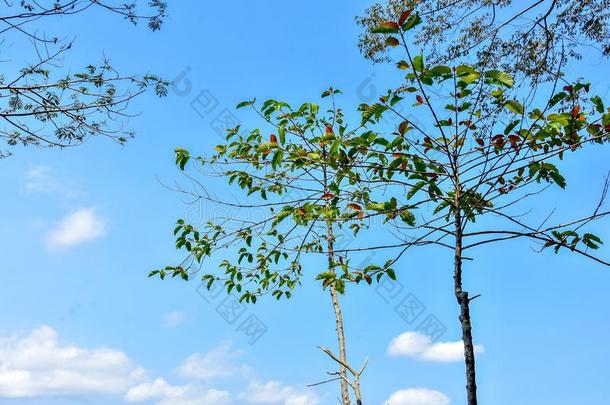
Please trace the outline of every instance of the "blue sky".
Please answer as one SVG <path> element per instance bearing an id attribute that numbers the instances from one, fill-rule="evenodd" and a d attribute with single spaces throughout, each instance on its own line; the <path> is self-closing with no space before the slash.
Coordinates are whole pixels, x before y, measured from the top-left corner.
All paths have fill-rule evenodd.
<path id="1" fill-rule="evenodd" d="M 261 301 L 230 325 L 216 310 L 223 297 L 205 298 L 197 292 L 198 282 L 163 282 L 147 278 L 148 271 L 178 260 L 171 233 L 175 219 L 193 214 L 180 196 L 165 187 L 180 178 L 172 158 L 176 145 L 204 153 L 221 140 L 212 123 L 218 114 L 245 99 L 274 97 L 295 102 L 314 100 L 330 85 L 345 91 L 339 102 L 348 111 L 400 78 L 393 70 L 369 64 L 355 47 L 359 30 L 353 20 L 370 2 L 275 1 L 172 2 L 169 19 L 158 34 L 102 14 L 93 13 L 68 21 L 56 21 L 47 28 L 75 35 L 75 47 L 66 57 L 65 66 L 85 64 L 107 54 L 119 71 L 152 71 L 172 80 L 184 73 L 191 87 L 172 89 L 166 100 L 148 96 L 135 101 L 132 109 L 143 112 L 128 123 L 139 135 L 123 148 L 99 138 L 71 150 L 14 149 L 15 156 L 0 161 L 2 184 L 0 243 L 2 255 L 0 366 L 0 404 L 8 404 L 227 404 L 334 404 L 337 389 L 328 385 L 309 390 L 305 385 L 323 380 L 333 366 L 315 346 L 334 346 L 334 326 L 329 297 L 310 279 L 289 302 Z M 568 254 L 535 253 L 523 240 L 478 250 L 474 262 L 467 262 L 465 282 L 469 291 L 483 294 L 472 306 L 475 342 L 485 347 L 477 359 L 480 399 L 483 404 L 602 404 L 610 397 L 607 381 L 610 329 L 610 270 Z M 450 254 L 427 248 L 410 254 L 398 265 L 398 285 L 353 288 L 343 301 L 350 355 L 355 364 L 369 357 L 362 387 L 367 404 L 382 404 L 396 391 L 407 390 L 432 404 L 464 404 L 463 364 L 430 342 L 416 333 L 420 322 L 433 317 L 446 328 L 438 342 L 456 342 L 460 334 L 452 288 Z M 546 194 L 542 203 L 574 217 L 593 205 L 608 169 L 607 148 L 581 156 L 570 164 L 568 192 Z M 601 94 L 608 95 L 607 63 L 592 55 L 571 69 L 577 76 L 589 77 Z M 405 298 L 414 296 L 423 308 L 418 318 L 409 323 L 400 317 L 395 308 Z M 263 323 L 267 331 L 253 344 L 238 326 L 252 314 Z M 203 95 L 216 101 L 210 113 L 194 110 L 190 103 Z M 391 355 L 415 340 L 420 350 L 409 356 Z M 14 46 L 15 61 L 25 60 L 30 50 Z M 595 230 L 606 240 L 610 240 L 607 226 L 598 223 Z M 30 372 L 34 379 L 24 381 L 18 370 Z M 226 194 L 226 189 L 212 182 L 213 191 Z M 210 215 L 209 207 L 202 206 L 203 215 Z"/>

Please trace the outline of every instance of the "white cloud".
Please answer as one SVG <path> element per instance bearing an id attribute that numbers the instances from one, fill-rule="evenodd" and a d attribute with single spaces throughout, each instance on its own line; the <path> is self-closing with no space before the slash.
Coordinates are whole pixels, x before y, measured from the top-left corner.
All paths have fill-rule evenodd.
<path id="1" fill-rule="evenodd" d="M 106 235 L 106 221 L 98 215 L 95 208 L 81 208 L 64 217 L 48 235 L 47 241 L 50 247 L 69 247 L 88 242 Z"/>
<path id="2" fill-rule="evenodd" d="M 248 367 L 244 365 L 235 365 L 236 361 L 243 353 L 239 351 L 230 351 L 231 346 L 228 342 L 203 354 L 199 353 L 195 353 L 189 356 L 178 368 L 178 374 L 185 378 L 197 380 L 209 380 L 215 378 L 224 378 L 233 376 L 239 372 L 246 372 Z"/>
<path id="3" fill-rule="evenodd" d="M 268 381 L 267 383 L 257 382 L 250 383 L 246 392 L 240 394 L 240 398 L 252 403 L 261 404 L 303 405 L 316 405 L 320 403 L 318 396 L 311 392 L 300 390 L 290 386 L 286 386 L 277 381 Z"/>
<path id="4" fill-rule="evenodd" d="M 58 188 L 59 183 L 51 174 L 51 169 L 46 166 L 32 166 L 26 174 L 26 180 L 24 187 L 27 192 L 36 193 L 46 193 L 54 191 Z"/>
<path id="5" fill-rule="evenodd" d="M 18 398 L 89 394 L 122 394 L 132 385 L 140 382 L 144 375 L 144 370 L 133 363 L 128 356 L 119 351 L 105 348 L 93 349 L 85 349 L 61 343 L 55 330 L 47 326 L 41 326 L 26 336 L 20 335 L 0 336 L 0 397 Z"/>
<path id="6" fill-rule="evenodd" d="M 437 362 L 446 362 L 444 363 L 463 361 L 464 357 L 464 347 L 462 341 L 433 343 L 429 336 L 415 332 L 406 332 L 393 339 L 388 348 L 388 354 L 392 356 L 400 356 L 409 357 L 424 361 Z M 475 353 L 484 353 L 484 346 L 480 345 L 474 345 Z"/>
<path id="7" fill-rule="evenodd" d="M 230 344 L 224 344 L 206 353 L 190 355 L 177 370 L 179 375 L 188 380 L 182 385 L 172 385 L 162 378 L 152 380 L 143 368 L 139 367 L 123 352 L 107 348 L 87 349 L 62 342 L 55 330 L 47 326 L 42 326 L 27 334 L 0 335 L 0 398 L 44 398 L 58 396 L 87 398 L 104 395 L 122 397 L 125 402 L 132 403 L 144 402 L 159 405 L 228 405 L 232 403 L 232 394 L 228 391 L 208 387 L 207 381 L 214 378 L 236 378 L 245 383 L 250 382 L 246 391 L 238 395 L 244 402 L 260 404 L 295 405 L 320 405 L 319 397 L 313 393 L 273 381 L 263 383 L 253 379 L 253 372 L 249 366 L 236 362 L 242 353 L 231 349 Z"/>
<path id="8" fill-rule="evenodd" d="M 126 402 L 137 402 L 155 400 L 157 405 L 226 405 L 231 403 L 231 397 L 230 392 L 213 389 L 204 390 L 190 384 L 179 386 L 173 386 L 168 383 L 164 379 L 160 378 L 150 383 L 144 383 L 129 389 L 125 396 Z"/>
<path id="9" fill-rule="evenodd" d="M 73 181 L 64 178 L 60 179 L 56 177 L 52 168 L 44 165 L 37 165 L 35 166 L 31 166 L 25 174 L 24 190 L 28 193 L 33 194 L 48 194 L 52 193 L 64 198 L 70 198 L 68 199 L 84 197 L 85 193 L 76 186 Z"/>
<path id="10" fill-rule="evenodd" d="M 441 392 L 424 388 L 413 388 L 411 389 L 399 390 L 392 394 L 384 403 L 386 405 L 450 405 L 450 399 Z"/>
<path id="11" fill-rule="evenodd" d="M 165 328 L 174 328 L 178 326 L 184 322 L 185 320 L 185 316 L 182 312 L 176 311 L 175 311 L 167 313 L 164 317 L 163 324 Z"/>

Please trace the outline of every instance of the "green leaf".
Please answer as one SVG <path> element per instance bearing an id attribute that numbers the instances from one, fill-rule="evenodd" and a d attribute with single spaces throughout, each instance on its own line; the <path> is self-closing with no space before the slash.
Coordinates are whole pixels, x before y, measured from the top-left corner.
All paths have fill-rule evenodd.
<path id="1" fill-rule="evenodd" d="M 492 81 L 503 85 L 510 88 L 514 86 L 514 80 L 509 73 L 497 70 L 492 70 L 485 73 L 486 78 L 490 79 Z"/>
<path id="2" fill-rule="evenodd" d="M 409 199 L 413 197 L 419 190 L 427 184 L 427 182 L 422 180 L 423 181 L 419 181 L 416 185 L 411 188 L 407 194 L 407 199 Z"/>
<path id="3" fill-rule="evenodd" d="M 413 68 L 418 72 L 422 72 L 424 69 L 424 60 L 422 55 L 418 55 L 413 58 Z"/>
<path id="4" fill-rule="evenodd" d="M 604 112 L 604 104 L 600 96 L 595 96 L 591 98 L 591 100 L 594 104 L 597 112 L 602 113 Z"/>
<path id="5" fill-rule="evenodd" d="M 342 93 L 340 90 L 336 89 L 334 89 L 331 87 L 322 93 L 321 98 L 325 98 L 331 95 L 337 94 L 341 94 Z"/>
<path id="6" fill-rule="evenodd" d="M 400 69 L 403 70 L 405 70 L 409 68 L 409 64 L 406 61 L 402 60 L 395 65 Z"/>
<path id="7" fill-rule="evenodd" d="M 272 161 L 272 165 L 274 168 L 281 164 L 283 157 L 283 151 L 279 150 L 274 154 Z"/>
<path id="8" fill-rule="evenodd" d="M 331 156 L 336 156 L 339 152 L 339 151 L 341 144 L 339 141 L 340 140 L 335 140 L 331 145 L 330 152 Z"/>
<path id="9" fill-rule="evenodd" d="M 181 148 L 176 148 L 175 150 L 176 160 L 175 158 L 176 165 L 178 165 L 182 171 L 184 169 L 190 158 L 190 154 L 188 150 Z"/>
<path id="10" fill-rule="evenodd" d="M 253 105 L 255 101 L 255 99 L 252 99 L 254 100 L 240 102 L 236 107 L 236 109 L 239 109 L 244 107 Z"/>
<path id="11" fill-rule="evenodd" d="M 565 189 L 566 185 L 566 181 L 564 177 L 557 171 L 550 171 L 549 175 L 557 185 L 563 189 Z"/>
<path id="12" fill-rule="evenodd" d="M 435 209 L 433 212 L 434 216 L 435 215 L 445 209 L 449 207 L 449 203 L 446 201 L 442 201 Z"/>
<path id="13" fill-rule="evenodd" d="M 445 65 L 437 65 L 430 69 L 429 68 L 429 73 L 434 77 L 447 75 L 451 75 L 452 71 L 450 67 Z"/>
<path id="14" fill-rule="evenodd" d="M 416 222 L 416 219 L 414 214 L 410 211 L 406 210 L 402 210 L 400 214 L 400 216 L 401 220 L 410 226 L 415 226 Z"/>
<path id="15" fill-rule="evenodd" d="M 553 107 L 567 97 L 567 94 L 564 92 L 560 92 L 556 94 L 549 100 L 549 107 Z"/>
<path id="16" fill-rule="evenodd" d="M 422 23 L 422 19 L 418 13 L 414 14 L 416 15 L 411 15 L 405 22 L 402 27 L 403 31 L 407 31 Z"/>
<path id="17" fill-rule="evenodd" d="M 481 76 L 479 72 L 475 70 L 472 66 L 466 65 L 461 65 L 456 68 L 456 72 L 460 80 L 468 84 L 472 83 L 478 80 Z"/>
<path id="18" fill-rule="evenodd" d="M 394 270 L 390 268 L 388 268 L 385 272 L 391 280 L 396 280 L 396 275 Z"/>
<path id="19" fill-rule="evenodd" d="M 582 240 L 584 244 L 588 247 L 592 249 L 598 249 L 601 244 L 602 246 L 603 242 L 598 236 L 588 233 L 584 233 Z"/>
<path id="20" fill-rule="evenodd" d="M 524 108 L 522 104 L 515 100 L 510 100 L 506 101 L 505 106 L 508 110 L 516 114 L 523 114 L 524 112 Z"/>
<path id="21" fill-rule="evenodd" d="M 370 121 L 373 117 L 377 120 L 381 119 L 381 115 L 389 108 L 387 106 L 378 103 L 368 106 L 361 106 L 363 111 L 362 114 L 362 119 L 361 124 L 363 125 Z"/>
<path id="22" fill-rule="evenodd" d="M 504 133 L 504 134 L 508 136 L 516 127 L 522 121 L 518 120 L 516 120 L 512 122 L 505 128 Z"/>

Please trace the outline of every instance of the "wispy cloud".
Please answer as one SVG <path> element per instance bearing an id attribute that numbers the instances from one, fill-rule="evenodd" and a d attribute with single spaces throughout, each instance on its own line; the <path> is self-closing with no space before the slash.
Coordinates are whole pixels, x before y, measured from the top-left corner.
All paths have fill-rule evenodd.
<path id="1" fill-rule="evenodd" d="M 182 312 L 178 311 L 173 311 L 166 314 L 165 315 L 163 319 L 163 326 L 166 328 L 174 328 L 178 326 L 184 322 L 186 318 L 184 314 Z"/>
<path id="2" fill-rule="evenodd" d="M 464 357 L 464 347 L 462 341 L 446 342 L 433 342 L 429 336 L 415 332 L 406 332 L 393 339 L 390 343 L 387 351 L 390 356 L 397 356 L 408 357 L 424 361 L 449 363 L 463 361 Z M 475 345 L 475 353 L 484 353 L 484 346 L 480 345 Z"/>
<path id="3" fill-rule="evenodd" d="M 237 374 L 244 374 L 248 371 L 249 367 L 243 364 L 238 365 L 237 360 L 243 353 L 240 351 L 231 351 L 231 343 L 226 343 L 205 353 L 195 353 L 191 355 L 179 366 L 177 371 L 179 375 L 187 379 L 200 380 L 208 380 L 216 378 L 225 378 L 233 376 Z"/>
<path id="4" fill-rule="evenodd" d="M 39 166 L 32 166 L 25 174 L 26 179 L 24 187 L 27 192 L 36 193 L 48 193 L 57 190 L 59 186 L 59 182 L 52 176 L 50 167 L 38 165 Z"/>
<path id="5" fill-rule="evenodd" d="M 55 228 L 50 231 L 47 237 L 47 243 L 50 248 L 66 248 L 86 243 L 105 236 L 107 232 L 106 229 L 107 221 L 98 215 L 95 208 L 90 207 L 79 209 L 69 214 L 56 224 Z"/>
<path id="6" fill-rule="evenodd" d="M 41 326 L 27 335 L 18 334 L 0 337 L 0 397 L 17 398 L 26 398 L 65 395 L 102 394 L 122 394 L 131 386 L 143 380 L 144 370 L 136 365 L 127 355 L 120 351 L 105 348 L 87 349 L 61 343 L 55 330 L 47 326 Z"/>
<path id="7" fill-rule="evenodd" d="M 441 392 L 424 388 L 412 388 L 397 391 L 390 396 L 384 403 L 384 405 L 450 405 L 450 399 Z"/>
<path id="8" fill-rule="evenodd" d="M 58 197 L 70 199 L 81 197 L 84 195 L 83 191 L 78 188 L 72 179 L 58 178 L 52 167 L 41 165 L 36 165 L 30 167 L 25 174 L 25 181 L 23 187 L 26 192 L 32 194 L 57 194 Z"/>
<path id="9" fill-rule="evenodd" d="M 227 405 L 231 403 L 231 394 L 227 391 L 212 389 L 202 389 L 190 384 L 179 386 L 173 386 L 169 384 L 163 379 L 159 378 L 152 382 L 148 383 L 144 383 L 131 388 L 125 395 L 125 400 L 128 402 L 156 401 L 156 405 Z"/>
<path id="10" fill-rule="evenodd" d="M 240 398 L 248 402 L 256 404 L 270 404 L 293 405 L 317 405 L 321 402 L 316 394 L 312 392 L 285 385 L 278 381 L 269 381 L 265 383 L 258 381 L 250 383 L 246 392 L 240 393 Z"/>

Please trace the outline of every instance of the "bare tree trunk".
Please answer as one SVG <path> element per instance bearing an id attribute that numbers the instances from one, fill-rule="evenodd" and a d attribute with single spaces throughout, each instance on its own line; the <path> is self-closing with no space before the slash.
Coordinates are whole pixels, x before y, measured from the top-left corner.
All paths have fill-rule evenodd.
<path id="1" fill-rule="evenodd" d="M 462 338 L 464 345 L 467 384 L 466 385 L 468 405 L 477 405 L 475 362 L 474 345 L 473 346 L 471 319 L 469 309 L 470 300 L 467 292 L 462 290 L 462 221 L 460 208 L 455 208 L 455 238 L 454 279 L 455 295 L 460 306 L 460 314 L 459 318 L 462 330 Z"/>
<path id="2" fill-rule="evenodd" d="M 345 340 L 344 331 L 343 318 L 335 284 L 333 282 L 330 286 L 330 292 L 332 300 L 336 323 L 336 329 L 339 347 L 339 358 L 341 363 L 340 368 L 341 387 L 342 405 L 350 405 L 350 400 L 349 387 L 347 377 L 347 361 Z M 334 272 L 334 236 L 331 222 L 327 224 L 327 228 L 328 267 L 330 271 Z"/>
<path id="3" fill-rule="evenodd" d="M 336 323 L 336 330 L 339 347 L 339 358 L 340 370 L 339 375 L 341 382 L 341 396 L 343 405 L 350 405 L 351 401 L 349 392 L 350 384 L 347 378 L 347 372 L 348 366 L 344 330 L 343 318 L 338 297 L 338 293 L 334 281 L 330 286 L 330 290 Z M 328 270 L 335 274 L 335 263 L 333 221 L 329 218 L 326 223 L 327 227 L 327 242 Z M 323 170 L 323 178 L 324 192 L 329 194 L 328 185 L 327 167 L 324 163 L 322 170 Z M 353 374 L 356 379 L 355 383 L 358 384 L 358 390 L 355 392 L 358 400 L 360 393 L 359 384 L 360 375 Z M 326 161 L 327 155 L 327 151 L 325 146 L 323 146 L 324 161 Z M 325 205 L 327 209 L 331 208 L 328 200 Z M 332 358 L 331 352 L 327 352 Z"/>
<path id="4" fill-rule="evenodd" d="M 349 389 L 349 383 L 347 377 L 347 368 L 348 364 L 347 360 L 343 319 L 335 283 L 330 284 L 330 290 L 336 323 L 336 330 L 339 347 L 339 356 L 340 370 L 339 374 L 341 382 L 341 389 L 342 405 L 348 405 L 351 403 Z M 334 246 L 334 240 L 333 223 L 330 218 L 327 222 L 327 242 L 328 268 L 330 272 L 335 273 Z M 325 194 L 329 192 L 328 187 L 327 167 L 323 164 L 323 174 L 324 178 L 323 182 Z M 326 147 L 323 147 L 324 160 L 326 161 L 327 155 Z M 331 207 L 328 201 L 325 204 L 327 209 Z"/>

